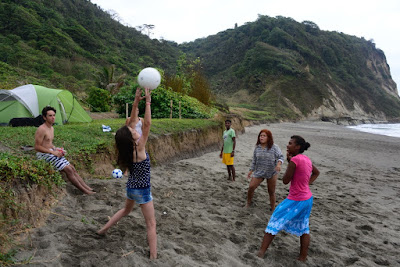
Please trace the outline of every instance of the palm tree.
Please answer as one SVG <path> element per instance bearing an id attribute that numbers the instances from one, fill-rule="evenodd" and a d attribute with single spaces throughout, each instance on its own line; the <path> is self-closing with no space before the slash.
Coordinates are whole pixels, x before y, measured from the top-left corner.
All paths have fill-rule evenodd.
<path id="1" fill-rule="evenodd" d="M 119 92 L 119 89 L 123 86 L 126 75 L 125 73 L 121 75 L 117 76 L 115 76 L 116 69 L 115 65 L 111 65 L 110 67 L 103 67 L 103 70 L 98 73 L 97 76 L 98 87 L 104 89 L 105 89 L 111 93 L 111 95 L 113 95 Z"/>

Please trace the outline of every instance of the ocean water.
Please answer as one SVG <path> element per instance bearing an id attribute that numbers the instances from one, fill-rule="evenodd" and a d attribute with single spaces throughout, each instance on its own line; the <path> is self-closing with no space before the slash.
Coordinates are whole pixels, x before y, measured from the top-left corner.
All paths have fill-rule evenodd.
<path id="1" fill-rule="evenodd" d="M 359 131 L 375 134 L 383 135 L 400 138 L 400 123 L 395 123 L 397 124 L 363 124 L 355 126 L 346 126 L 349 128 Z"/>

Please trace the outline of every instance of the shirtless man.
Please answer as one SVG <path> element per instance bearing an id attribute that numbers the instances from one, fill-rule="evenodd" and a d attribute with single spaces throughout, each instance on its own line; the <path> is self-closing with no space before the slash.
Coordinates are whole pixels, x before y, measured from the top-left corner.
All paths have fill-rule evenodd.
<path id="1" fill-rule="evenodd" d="M 53 144 L 54 134 L 54 130 L 53 125 L 55 121 L 55 117 L 56 111 L 53 107 L 48 106 L 42 109 L 42 115 L 45 122 L 40 126 L 38 128 L 35 135 L 35 149 L 37 152 L 37 159 L 43 159 L 52 164 L 58 171 L 62 171 L 66 173 L 67 179 L 81 191 L 86 194 L 93 194 L 95 193 L 83 180 L 79 175 L 73 165 L 72 165 L 65 159 L 63 150 L 58 150 Z"/>

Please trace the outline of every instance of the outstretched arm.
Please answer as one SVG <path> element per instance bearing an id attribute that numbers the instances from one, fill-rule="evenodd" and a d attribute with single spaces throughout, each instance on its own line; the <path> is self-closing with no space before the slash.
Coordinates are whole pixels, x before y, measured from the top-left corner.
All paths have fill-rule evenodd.
<path id="1" fill-rule="evenodd" d="M 146 100 L 145 108 L 145 112 L 143 126 L 142 136 L 139 141 L 139 146 L 142 145 L 144 146 L 146 143 L 150 132 L 151 120 L 151 91 L 147 88 L 145 88 L 145 97 L 144 97 Z"/>
<path id="2" fill-rule="evenodd" d="M 141 100 L 145 98 L 145 96 L 142 97 L 141 94 L 142 93 L 141 88 L 138 87 L 136 90 L 134 102 L 133 101 L 132 108 L 130 118 L 128 123 L 126 124 L 132 128 L 134 128 L 138 122 L 138 107 L 140 100 Z"/>

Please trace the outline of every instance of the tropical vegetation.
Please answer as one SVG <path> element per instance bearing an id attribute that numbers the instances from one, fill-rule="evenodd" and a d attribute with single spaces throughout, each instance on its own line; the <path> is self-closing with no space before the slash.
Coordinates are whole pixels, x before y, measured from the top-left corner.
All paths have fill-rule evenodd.
<path id="1" fill-rule="evenodd" d="M 172 41 L 151 39 L 147 34 L 142 34 L 142 30 L 148 33 L 157 25 L 144 25 L 136 28 L 120 23 L 118 13 L 107 11 L 87 0 L 65 0 L 61 1 L 27 0 L 16 1 L 4 0 L 0 4 L 0 88 L 11 88 L 27 83 L 39 84 L 53 88 L 69 89 L 87 104 L 90 93 L 94 87 L 107 90 L 112 98 L 96 104 L 91 97 L 92 110 L 108 110 L 113 108 L 113 97 L 120 92 L 126 92 L 136 86 L 136 76 L 143 67 L 153 66 L 163 73 L 163 88 L 196 98 L 203 104 L 218 106 L 225 103 L 232 106 L 247 103 L 252 110 L 265 112 L 268 116 L 293 119 L 305 116 L 323 104 L 334 110 L 334 105 L 330 100 L 335 94 L 350 111 L 358 104 L 368 113 L 381 112 L 388 117 L 400 117 L 400 99 L 382 89 L 389 88 L 395 92 L 396 85 L 391 78 L 383 51 L 375 47 L 374 41 L 341 33 L 321 30 L 316 23 L 309 21 L 297 22 L 290 18 L 259 15 L 258 20 L 188 43 L 178 44 Z M 103 96 L 102 91 L 96 91 Z"/>

